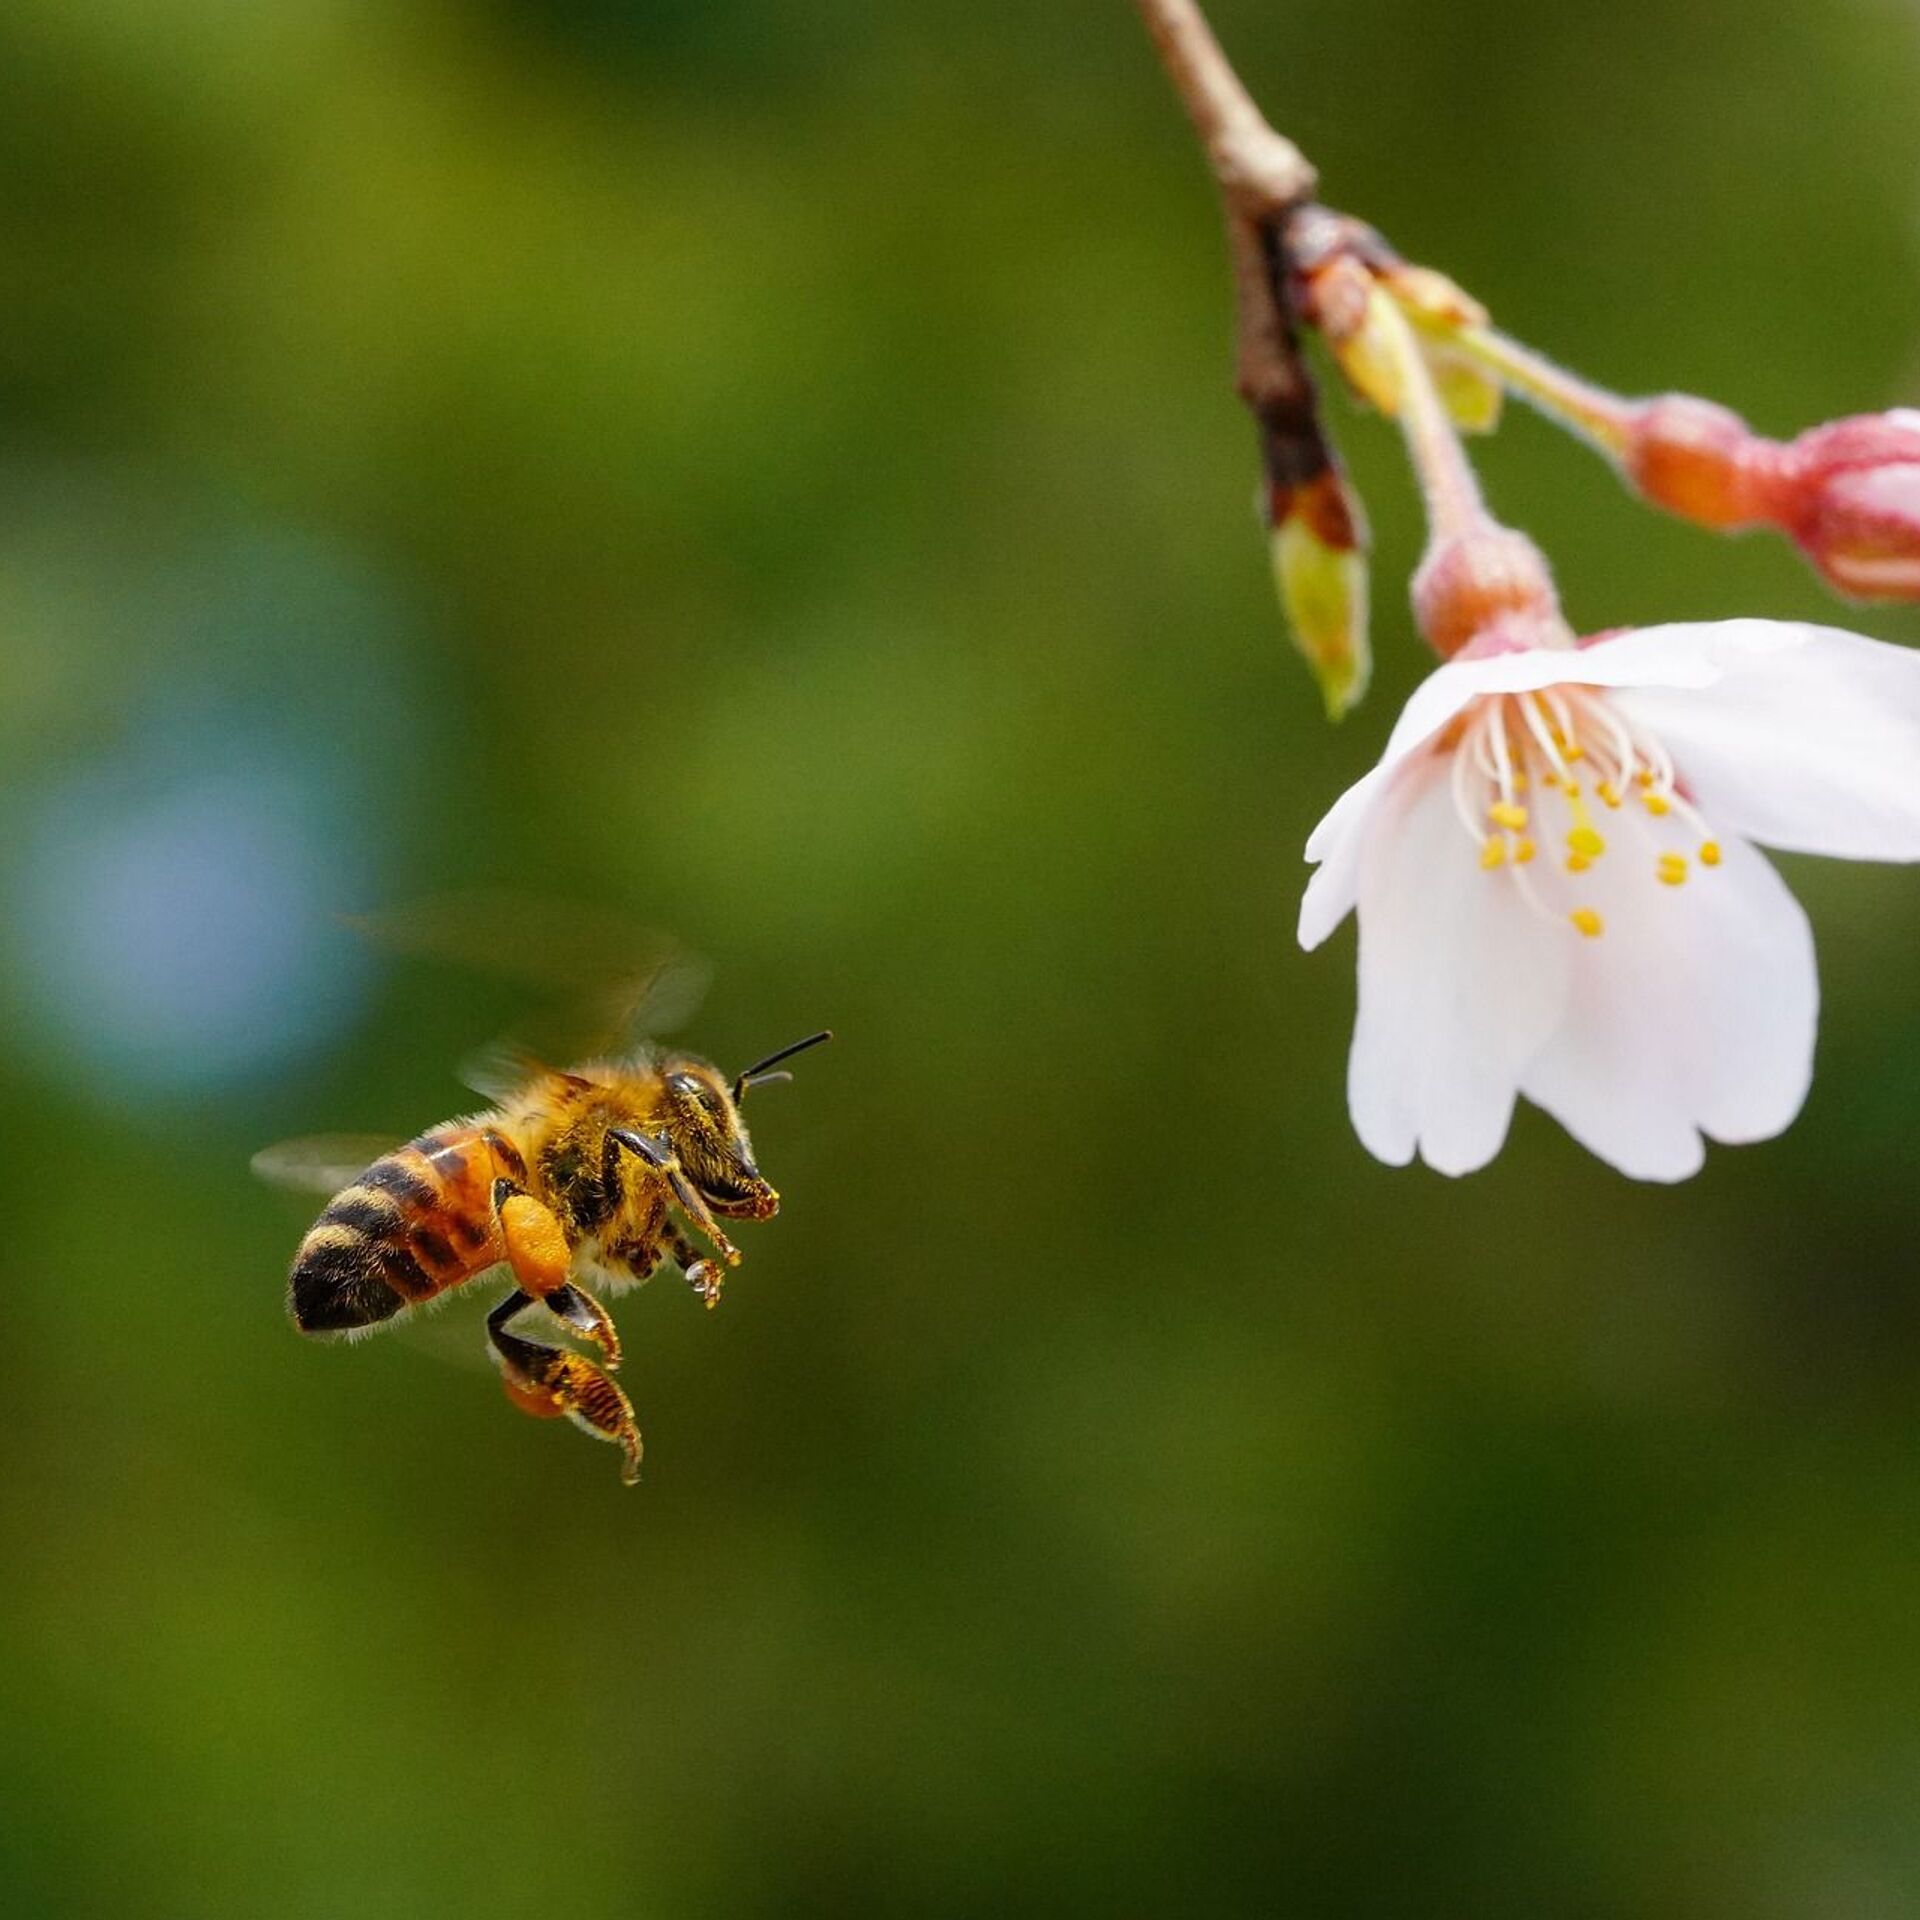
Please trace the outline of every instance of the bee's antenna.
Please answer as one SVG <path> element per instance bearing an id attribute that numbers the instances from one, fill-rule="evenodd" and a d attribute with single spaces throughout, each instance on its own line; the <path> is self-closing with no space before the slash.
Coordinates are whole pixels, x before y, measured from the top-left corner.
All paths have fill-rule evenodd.
<path id="1" fill-rule="evenodd" d="M 832 1030 L 822 1030 L 774 1052 L 740 1073 L 734 1084 L 732 1092 L 736 1106 L 744 1099 L 745 1092 L 753 1085 L 764 1081 L 792 1079 L 790 1074 L 769 1072 L 779 1063 L 833 1038 Z"/>

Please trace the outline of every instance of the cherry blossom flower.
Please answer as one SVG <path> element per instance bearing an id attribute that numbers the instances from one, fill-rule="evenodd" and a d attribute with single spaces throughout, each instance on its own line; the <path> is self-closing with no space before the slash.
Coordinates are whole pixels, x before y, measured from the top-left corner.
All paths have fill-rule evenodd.
<path id="1" fill-rule="evenodd" d="M 1731 1143 L 1774 1137 L 1798 1114 L 1810 1083 L 1819 997 L 1808 919 L 1758 846 L 1856 859 L 1920 860 L 1920 654 L 1813 625 L 1739 620 L 1623 631 L 1574 645 L 1518 644 L 1491 634 L 1436 669 L 1409 699 L 1379 764 L 1340 799 L 1313 833 L 1298 937 L 1311 950 L 1358 908 L 1360 1002 L 1349 1066 L 1349 1103 L 1359 1138 L 1380 1160 L 1462 1174 L 1486 1164 L 1504 1143 L 1516 1095 L 1525 1094 L 1595 1154 L 1634 1178 L 1675 1181 L 1700 1168 L 1704 1136 Z"/>

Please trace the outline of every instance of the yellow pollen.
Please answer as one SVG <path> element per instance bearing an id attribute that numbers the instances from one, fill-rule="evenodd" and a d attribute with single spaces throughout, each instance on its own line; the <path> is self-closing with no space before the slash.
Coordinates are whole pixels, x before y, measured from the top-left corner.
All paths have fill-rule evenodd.
<path id="1" fill-rule="evenodd" d="M 1660 855 L 1657 865 L 1658 878 L 1666 885 L 1677 886 L 1683 883 L 1687 876 L 1687 862 L 1683 856 L 1673 852 Z"/>
<path id="2" fill-rule="evenodd" d="M 1513 788 L 1519 792 L 1524 792 L 1528 789 L 1529 781 L 1527 774 L 1523 771 L 1516 770 L 1512 776 Z"/>
<path id="3" fill-rule="evenodd" d="M 1514 831 L 1524 830 L 1528 823 L 1528 814 L 1525 808 L 1513 803 L 1502 801 L 1491 806 L 1488 811 L 1488 818 L 1494 825 Z"/>
<path id="4" fill-rule="evenodd" d="M 1662 817 L 1670 813 L 1670 802 L 1665 795 L 1650 791 L 1643 796 L 1643 803 L 1648 813 L 1656 817 Z"/>
<path id="5" fill-rule="evenodd" d="M 1584 747 L 1576 740 L 1564 745 L 1564 757 L 1570 764 L 1586 757 Z"/>
<path id="6" fill-rule="evenodd" d="M 1649 788 L 1653 782 L 1653 772 L 1648 768 L 1643 767 L 1636 769 L 1633 777 L 1636 783 L 1643 788 Z"/>
<path id="7" fill-rule="evenodd" d="M 1489 836 L 1482 843 L 1480 858 L 1480 866 L 1487 871 L 1500 867 L 1505 862 L 1507 855 L 1507 844 L 1503 837 Z"/>
<path id="8" fill-rule="evenodd" d="M 1587 938 L 1598 938 L 1605 928 L 1601 917 L 1593 908 L 1580 908 L 1571 913 L 1570 918 L 1573 925 Z"/>
<path id="9" fill-rule="evenodd" d="M 1589 859 L 1598 858 L 1605 850 L 1605 840 L 1590 824 L 1583 823 L 1568 835 L 1568 845 L 1571 852 Z"/>
<path id="10" fill-rule="evenodd" d="M 1525 864 L 1534 859 L 1536 852 L 1535 842 L 1530 838 L 1522 837 L 1517 842 L 1514 849 L 1513 857 L 1516 864 Z M 1703 861 L 1707 857 L 1703 848 L 1702 857 Z"/>
<path id="11" fill-rule="evenodd" d="M 1596 791 L 1604 803 L 1611 808 L 1618 808 L 1621 803 L 1620 794 L 1612 783 L 1603 781 L 1597 784 Z"/>
<path id="12" fill-rule="evenodd" d="M 1568 857 L 1566 864 L 1568 872 L 1583 872 L 1589 869 L 1592 863 L 1591 857 L 1582 852 L 1572 852 Z"/>
<path id="13" fill-rule="evenodd" d="M 1709 841 L 1702 844 L 1697 855 L 1702 865 L 1710 868 L 1719 866 L 1722 857 L 1721 849 L 1717 842 Z"/>

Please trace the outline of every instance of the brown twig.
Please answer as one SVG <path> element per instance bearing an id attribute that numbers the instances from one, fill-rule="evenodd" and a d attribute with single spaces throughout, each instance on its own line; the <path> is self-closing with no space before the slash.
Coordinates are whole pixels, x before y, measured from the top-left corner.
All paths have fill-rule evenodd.
<path id="1" fill-rule="evenodd" d="M 1195 0 L 1138 0 L 1140 12 L 1199 136 L 1222 194 L 1235 287 L 1237 388 L 1258 425 L 1266 478 L 1268 524 L 1277 524 L 1291 491 L 1319 477 L 1334 464 L 1333 451 L 1319 423 L 1314 388 L 1299 351 L 1282 231 L 1293 211 L 1310 201 L 1317 181 L 1314 170 L 1291 142 L 1272 130 L 1228 62 Z"/>
<path id="2" fill-rule="evenodd" d="M 1267 487 L 1266 509 L 1270 525 L 1279 523 L 1291 491 L 1317 478 L 1335 463 L 1332 449 L 1320 424 L 1315 387 L 1301 355 L 1288 291 L 1289 275 L 1273 231 L 1230 209 L 1227 223 L 1235 286 L 1236 336 L 1236 388 L 1258 426 Z"/>
<path id="3" fill-rule="evenodd" d="M 1265 509 L 1269 526 L 1278 526 L 1296 495 L 1335 467 L 1334 451 L 1320 424 L 1315 389 L 1300 353 L 1284 232 L 1295 211 L 1311 201 L 1317 176 L 1296 147 L 1270 127 L 1228 62 L 1195 0 L 1139 0 L 1140 12 L 1201 140 L 1222 195 L 1235 288 L 1236 386 L 1258 427 L 1265 480 Z M 1327 500 L 1343 499 L 1338 489 L 1328 489 Z"/>
<path id="4" fill-rule="evenodd" d="M 1196 129 L 1229 207 L 1255 219 L 1278 216 L 1312 197 L 1317 185 L 1316 172 L 1295 145 L 1271 127 L 1236 75 L 1195 0 L 1138 0 L 1139 10 Z"/>

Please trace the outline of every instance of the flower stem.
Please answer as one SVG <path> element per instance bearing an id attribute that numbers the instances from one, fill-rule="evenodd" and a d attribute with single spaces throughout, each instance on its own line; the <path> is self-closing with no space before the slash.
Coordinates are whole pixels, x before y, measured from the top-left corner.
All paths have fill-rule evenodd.
<path id="1" fill-rule="evenodd" d="M 1544 356 L 1492 328 L 1480 324 L 1450 325 L 1417 315 L 1413 323 L 1463 357 L 1475 363 L 1548 416 L 1578 433 L 1611 459 L 1620 460 L 1628 443 L 1634 411 L 1632 403 L 1563 369 Z"/>
<path id="2" fill-rule="evenodd" d="M 1398 397 L 1397 415 L 1426 507 L 1430 529 L 1436 541 L 1478 531 L 1490 523 L 1476 477 L 1407 316 L 1393 299 L 1378 295 L 1372 319 L 1380 346 L 1393 358 Z"/>

